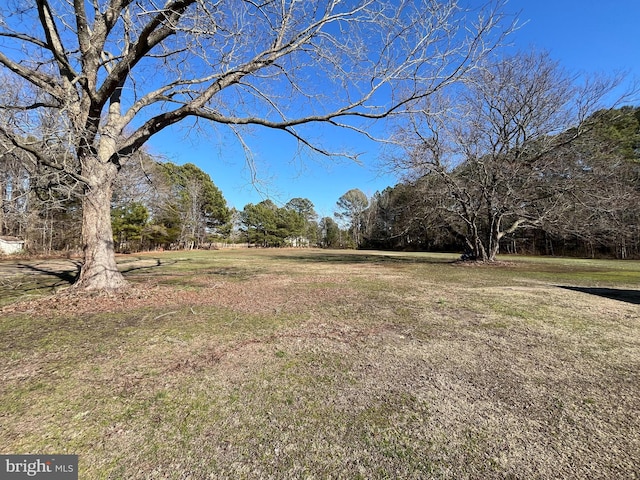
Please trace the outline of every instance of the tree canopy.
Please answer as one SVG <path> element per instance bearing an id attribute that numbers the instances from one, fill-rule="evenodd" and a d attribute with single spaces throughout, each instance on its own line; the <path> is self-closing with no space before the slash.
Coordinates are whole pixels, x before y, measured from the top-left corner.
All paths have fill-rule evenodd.
<path id="1" fill-rule="evenodd" d="M 363 219 L 363 214 L 369 205 L 369 201 L 366 195 L 360 189 L 351 189 L 339 198 L 336 204 L 338 209 L 335 216 L 348 222 L 353 242 L 355 246 L 359 245 L 361 241 L 361 223 Z"/>
<path id="2" fill-rule="evenodd" d="M 625 107 L 597 110 L 583 120 L 577 133 L 574 127 L 558 132 L 551 131 L 536 140 L 517 159 L 507 156 L 467 158 L 450 168 L 430 163 L 418 174 L 373 196 L 364 230 L 364 246 L 380 248 L 430 250 L 468 250 L 469 256 L 478 255 L 469 246 L 469 239 L 478 234 L 480 242 L 490 245 L 491 221 L 503 214 L 507 226 L 518 226 L 510 231 L 502 229 L 503 234 L 492 243 L 496 252 L 590 256 L 603 255 L 621 258 L 640 256 L 640 152 L 635 146 L 640 132 L 639 107 Z"/>
<path id="3" fill-rule="evenodd" d="M 423 111 L 415 115 L 409 126 L 398 133 L 407 153 L 399 157 L 396 164 L 418 176 L 428 175 L 437 177 L 437 193 L 441 214 L 451 217 L 445 222 L 457 237 L 464 238 L 469 255 L 483 261 L 494 261 L 502 238 L 524 227 L 542 227 L 561 220 L 561 212 L 565 211 L 574 203 L 576 187 L 585 172 L 583 161 L 576 149 L 582 139 L 597 123 L 597 109 L 604 104 L 603 100 L 619 83 L 619 78 L 598 78 L 581 86 L 545 52 L 527 52 L 489 62 L 471 76 L 451 97 L 434 96 L 425 101 Z M 433 115 L 434 111 L 449 113 Z"/>
<path id="4" fill-rule="evenodd" d="M 84 263 L 77 285 L 89 289 L 113 289 L 126 285 L 115 263 L 110 208 L 113 184 L 126 160 L 158 132 L 179 123 L 199 118 L 239 133 L 242 126 L 258 126 L 281 130 L 316 153 L 331 154 L 330 150 L 310 139 L 308 126 L 320 123 L 369 135 L 366 122 L 401 113 L 417 99 L 425 98 L 458 81 L 476 66 L 476 62 L 499 43 L 512 24 L 501 12 L 505 0 L 491 0 L 482 8 L 467 7 L 460 1 L 332 0 L 255 2 L 244 0 L 169 0 L 160 5 L 148 0 L 97 0 L 93 2 L 54 0 L 6 0 L 0 7 L 0 65 L 5 83 L 13 85 L 0 100 L 0 128 L 5 148 L 27 152 L 32 162 L 68 176 L 81 186 Z M 65 154 L 50 155 L 53 148 Z"/>
<path id="5" fill-rule="evenodd" d="M 309 199 L 297 198 L 291 200 L 283 207 L 278 207 L 272 200 L 266 200 L 256 204 L 247 204 L 241 213 L 240 218 L 243 230 L 249 243 L 264 247 L 299 246 L 308 246 L 315 238 L 315 214 L 312 203 Z"/>

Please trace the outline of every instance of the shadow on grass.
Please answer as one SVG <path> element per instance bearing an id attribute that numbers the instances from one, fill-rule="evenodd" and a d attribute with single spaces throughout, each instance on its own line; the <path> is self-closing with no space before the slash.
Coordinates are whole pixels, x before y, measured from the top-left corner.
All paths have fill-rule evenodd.
<path id="1" fill-rule="evenodd" d="M 142 271 L 146 272 L 156 268 L 161 267 L 177 264 L 180 260 L 172 260 L 168 261 L 159 259 L 160 258 L 155 258 L 155 263 L 151 265 L 134 266 L 126 269 L 122 268 L 121 271 L 125 276 L 131 272 Z M 123 266 L 122 262 L 119 266 Z M 135 262 L 136 260 L 131 261 Z"/>
<path id="2" fill-rule="evenodd" d="M 357 251 L 362 253 L 315 253 L 307 255 L 297 255 L 273 256 L 273 259 L 280 261 L 287 260 L 304 262 L 325 263 L 364 263 L 415 264 L 454 264 L 459 260 L 459 256 L 454 256 L 444 255 L 440 258 L 434 256 L 427 256 L 407 254 L 366 253 L 359 251 Z"/>
<path id="3" fill-rule="evenodd" d="M 37 282 L 47 284 L 47 278 L 52 280 L 59 279 L 52 285 L 44 285 L 57 287 L 65 285 L 72 285 L 79 277 L 82 265 L 82 261 L 71 261 L 66 265 L 61 265 L 57 267 L 48 266 L 48 267 L 32 263 L 20 263 L 16 264 L 16 268 L 34 274 Z M 123 275 L 127 276 L 134 272 L 147 271 L 176 263 L 178 261 L 162 261 L 157 258 L 155 263 L 151 265 L 135 266 L 122 270 Z M 37 286 L 35 289 L 41 288 Z"/>
<path id="4" fill-rule="evenodd" d="M 36 264 L 18 263 L 17 268 L 26 270 L 47 276 L 57 277 L 62 283 L 66 283 L 73 284 L 78 277 L 79 276 L 82 263 L 78 261 L 71 261 L 69 267 L 70 268 L 57 268 L 59 269 L 41 267 Z"/>
<path id="5" fill-rule="evenodd" d="M 64 264 L 57 267 L 47 266 L 42 266 L 35 263 L 19 263 L 12 265 L 12 269 L 26 273 L 24 276 L 13 277 L 9 277 L 6 281 L 2 281 L 0 285 L 0 296 L 3 300 L 2 305 L 25 295 L 39 295 L 45 293 L 49 293 L 58 289 L 68 287 L 74 283 L 79 274 L 81 266 L 81 262 L 71 261 L 67 264 Z"/>
<path id="6" fill-rule="evenodd" d="M 188 279 L 194 277 L 221 276 L 229 278 L 248 278 L 252 275 L 250 271 L 237 267 L 221 267 L 211 268 L 206 264 L 198 263 L 192 259 L 175 259 L 169 260 L 165 259 L 155 258 L 155 263 L 148 265 L 133 266 L 129 268 L 123 268 L 128 262 L 120 262 L 121 271 L 125 277 L 134 280 L 157 274 L 160 282 L 165 283 L 173 284 L 182 282 L 189 283 Z M 169 269 L 159 272 L 156 270 L 160 267 L 169 267 L 185 263 L 188 268 Z M 130 262 L 135 262 L 138 260 L 133 260 Z"/>
<path id="7" fill-rule="evenodd" d="M 559 288 L 580 292 L 625 302 L 633 304 L 640 305 L 640 290 L 617 289 L 613 288 L 587 287 L 565 286 L 558 285 Z"/>
<path id="8" fill-rule="evenodd" d="M 17 298 L 23 295 L 38 295 L 44 293 L 49 293 L 72 286 L 79 277 L 82 265 L 81 260 L 70 260 L 62 261 L 56 260 L 55 262 L 43 261 L 23 261 L 12 264 L 6 263 L 8 279 L 0 281 L 0 298 L 7 301 L 12 298 Z M 243 278 L 247 276 L 246 272 L 230 268 L 220 268 L 213 270 L 174 270 L 175 265 L 190 261 L 178 259 L 143 258 L 135 258 L 118 261 L 118 267 L 127 280 L 136 283 L 157 275 L 160 283 L 173 284 L 189 284 L 188 279 L 196 274 Z M 3 274 L 3 265 L 0 265 L 0 280 Z"/>

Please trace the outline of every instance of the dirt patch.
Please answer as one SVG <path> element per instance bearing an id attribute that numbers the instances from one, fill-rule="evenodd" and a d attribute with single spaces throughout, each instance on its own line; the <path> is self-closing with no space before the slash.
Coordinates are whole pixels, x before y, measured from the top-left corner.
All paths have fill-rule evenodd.
<path id="1" fill-rule="evenodd" d="M 187 289 L 158 284 L 158 280 L 138 282 L 116 292 L 98 293 L 72 289 L 63 290 L 51 296 L 30 300 L 16 302 L 0 309 L 1 314 L 26 313 L 39 316 L 64 315 L 76 315 L 123 312 L 162 305 L 168 308 L 180 307 L 219 306 L 250 314 L 270 314 L 284 312 L 292 313 L 306 311 L 313 306 L 335 299 L 335 287 L 326 287 L 327 278 L 319 275 L 299 276 L 294 279 L 275 275 L 258 275 L 248 282 L 222 281 L 213 281 L 207 276 L 191 276 L 190 283 L 200 287 Z M 356 292 L 347 288 L 340 291 L 342 301 L 348 301 Z"/>

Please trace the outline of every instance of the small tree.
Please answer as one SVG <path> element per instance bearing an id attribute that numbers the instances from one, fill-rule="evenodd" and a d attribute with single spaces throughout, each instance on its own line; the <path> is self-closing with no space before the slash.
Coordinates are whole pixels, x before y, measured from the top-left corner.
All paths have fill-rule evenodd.
<path id="1" fill-rule="evenodd" d="M 181 227 L 179 241 L 182 246 L 189 249 L 198 247 L 210 234 L 216 234 L 216 230 L 230 220 L 230 213 L 222 193 L 214 184 L 209 175 L 193 164 L 189 163 L 179 166 L 172 163 L 162 163 L 160 168 L 164 174 L 163 181 L 168 184 L 169 202 L 168 208 L 174 209 L 178 216 Z"/>
<path id="2" fill-rule="evenodd" d="M 277 235 L 278 220 L 277 215 L 277 206 L 270 200 L 266 200 L 256 204 L 247 204 L 244 208 L 241 214 L 241 222 L 246 233 L 248 242 L 264 247 L 275 246 L 279 243 Z"/>
<path id="3" fill-rule="evenodd" d="M 331 217 L 325 217 L 320 220 L 319 226 L 320 234 L 319 234 L 321 245 L 325 248 L 337 248 L 342 247 L 341 240 L 341 234 L 340 229 L 338 225 Z"/>
<path id="4" fill-rule="evenodd" d="M 337 218 L 345 220 L 348 222 L 354 246 L 358 247 L 362 239 L 362 229 L 363 215 L 369 204 L 367 196 L 360 189 L 351 189 L 339 198 L 337 202 L 338 211 L 334 214 Z"/>
<path id="5" fill-rule="evenodd" d="M 116 208 L 112 210 L 112 227 L 114 234 L 114 240 L 119 250 L 122 251 L 140 250 L 143 242 L 143 234 L 149 218 L 149 213 L 144 205 L 137 203 L 133 203 L 126 206 Z"/>
<path id="6" fill-rule="evenodd" d="M 317 241 L 317 213 L 315 212 L 313 203 L 308 198 L 296 198 L 290 199 L 285 206 L 285 208 L 294 212 L 302 219 L 302 226 L 299 233 L 299 238 L 295 239 L 296 243 L 302 242 L 303 244 L 308 245 Z"/>
<path id="7" fill-rule="evenodd" d="M 27 220 L 29 213 L 29 195 L 31 178 L 31 174 L 26 167 L 25 163 L 20 157 L 13 152 L 3 149 L 5 151 L 0 151 L 0 235 L 15 236 L 20 236 L 24 235 L 27 225 Z"/>

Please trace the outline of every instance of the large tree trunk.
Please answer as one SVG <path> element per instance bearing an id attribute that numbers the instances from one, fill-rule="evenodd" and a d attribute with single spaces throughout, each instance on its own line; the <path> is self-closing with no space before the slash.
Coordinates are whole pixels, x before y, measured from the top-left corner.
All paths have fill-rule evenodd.
<path id="1" fill-rule="evenodd" d="M 79 288 L 90 290 L 115 290 L 123 287 L 127 284 L 124 278 L 117 268 L 111 222 L 111 207 L 112 187 L 117 171 L 116 167 L 111 164 L 105 164 L 96 159 L 91 162 L 90 172 L 91 186 L 87 187 L 83 201 L 83 209 L 82 232 L 84 259 L 80 274 L 75 286 Z"/>

